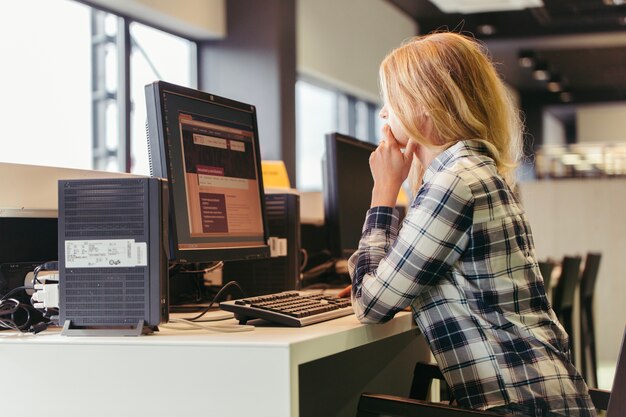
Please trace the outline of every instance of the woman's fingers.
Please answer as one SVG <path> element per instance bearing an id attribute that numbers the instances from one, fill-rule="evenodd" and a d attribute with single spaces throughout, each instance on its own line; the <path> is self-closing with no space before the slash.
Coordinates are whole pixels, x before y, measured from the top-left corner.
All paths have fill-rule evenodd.
<path id="1" fill-rule="evenodd" d="M 337 297 L 342 298 L 350 297 L 351 291 L 351 285 L 349 285 L 338 293 L 337 296 Z"/>
<path id="2" fill-rule="evenodd" d="M 400 146 L 397 140 L 393 134 L 393 132 L 388 124 L 385 124 L 383 128 L 383 138 L 381 142 L 381 143 L 384 142 L 388 145 L 392 147 L 398 147 Z"/>
<path id="3" fill-rule="evenodd" d="M 412 163 L 413 157 L 415 155 L 416 155 L 418 144 L 413 140 L 409 140 L 406 147 L 405 148 L 404 155 L 405 159 L 409 164 Z"/>

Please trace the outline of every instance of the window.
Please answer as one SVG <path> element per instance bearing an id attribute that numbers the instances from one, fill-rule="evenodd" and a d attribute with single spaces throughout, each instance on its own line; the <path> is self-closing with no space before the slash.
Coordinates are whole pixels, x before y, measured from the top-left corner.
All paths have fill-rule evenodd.
<path id="1" fill-rule="evenodd" d="M 149 168 L 146 131 L 146 115 L 144 86 L 156 80 L 163 80 L 176 84 L 195 88 L 197 78 L 195 65 L 191 65 L 195 60 L 196 53 L 195 44 L 189 41 L 135 22 L 130 24 L 131 46 L 131 100 L 132 104 L 131 131 L 131 172 L 145 175 L 149 174 Z"/>
<path id="2" fill-rule="evenodd" d="M 13 2 L 3 12 L 4 24 L 0 26 L 0 52 L 4 65 L 0 66 L 0 79 L 5 80 L 0 114 L 3 130 L 0 140 L 0 162 L 6 162 L 116 171 L 129 171 L 141 174 L 149 174 L 145 122 L 144 85 L 158 79 L 191 87 L 196 87 L 196 48 L 193 42 L 143 25 L 124 17 L 104 12 L 77 2 L 62 0 L 22 0 Z"/>
<path id="3" fill-rule="evenodd" d="M 91 130 L 91 109 L 90 9 L 78 3 L 56 0 L 23 0 L 11 2 L 10 6 L 3 7 L 3 23 L 0 27 L 0 54 L 2 61 L 0 68 L 0 78 L 3 82 L 0 104 L 0 162 L 5 162 L 90 169 L 92 161 Z"/>
<path id="4" fill-rule="evenodd" d="M 322 189 L 321 161 L 325 150 L 325 134 L 335 131 L 346 134 L 364 140 L 377 143 L 380 130 L 382 124 L 378 116 L 380 108 L 377 104 L 361 100 L 351 95 L 329 88 L 321 86 L 317 83 L 303 80 L 298 80 L 296 84 L 296 162 L 297 170 L 296 174 L 297 188 L 303 191 L 318 191 Z"/>
<path id="5" fill-rule="evenodd" d="M 325 147 L 324 142 L 325 134 L 337 129 L 337 95 L 333 92 L 299 80 L 296 84 L 296 144 L 297 188 L 301 190 L 320 190 L 322 185 L 321 162 Z"/>

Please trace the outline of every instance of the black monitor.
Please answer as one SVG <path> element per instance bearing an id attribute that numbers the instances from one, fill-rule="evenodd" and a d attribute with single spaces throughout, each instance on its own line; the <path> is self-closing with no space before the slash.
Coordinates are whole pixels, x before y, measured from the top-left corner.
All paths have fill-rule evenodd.
<path id="1" fill-rule="evenodd" d="M 151 175 L 168 179 L 170 195 L 170 260 L 179 263 L 197 263 L 241 259 L 258 259 L 269 257 L 268 236 L 265 215 L 265 206 L 256 112 L 254 106 L 192 89 L 158 81 L 146 86 L 147 122 Z"/>
<path id="2" fill-rule="evenodd" d="M 326 136 L 326 151 L 322 162 L 325 221 L 329 249 L 333 257 L 348 258 L 358 247 L 366 212 L 370 208 L 372 188 L 374 184 L 369 165 L 370 154 L 376 149 L 376 145 L 356 139 L 352 137 L 338 133 L 331 133 Z"/>

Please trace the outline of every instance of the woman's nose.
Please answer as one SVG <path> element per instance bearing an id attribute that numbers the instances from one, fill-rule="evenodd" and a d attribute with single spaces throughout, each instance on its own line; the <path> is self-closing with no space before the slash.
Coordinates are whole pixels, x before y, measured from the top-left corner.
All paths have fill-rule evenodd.
<path id="1" fill-rule="evenodd" d="M 387 111 L 386 106 L 383 106 L 379 113 L 379 117 L 383 119 L 386 119 L 388 114 Z"/>

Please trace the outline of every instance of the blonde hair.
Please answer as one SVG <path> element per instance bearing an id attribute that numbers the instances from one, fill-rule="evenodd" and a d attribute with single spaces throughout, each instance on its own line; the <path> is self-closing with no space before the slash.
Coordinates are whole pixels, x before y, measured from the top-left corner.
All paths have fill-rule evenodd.
<path id="1" fill-rule="evenodd" d="M 513 189 L 515 182 L 515 171 L 522 154 L 522 125 L 517 109 L 483 46 L 473 39 L 457 33 L 441 32 L 410 39 L 394 50 L 382 61 L 380 68 L 381 89 L 386 103 L 395 113 L 401 126 L 408 136 L 424 146 L 445 149 L 462 140 L 472 139 L 483 142 L 495 162 L 498 172 Z M 426 117 L 431 122 L 432 130 L 430 137 L 426 138 L 423 127 Z M 413 176 L 421 174 L 413 172 Z"/>

